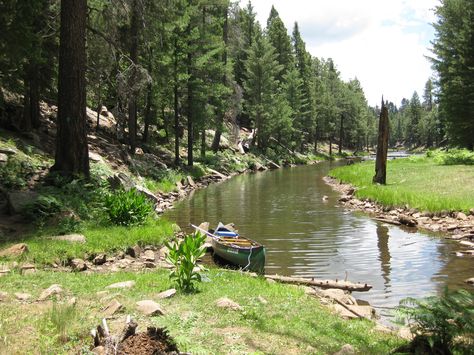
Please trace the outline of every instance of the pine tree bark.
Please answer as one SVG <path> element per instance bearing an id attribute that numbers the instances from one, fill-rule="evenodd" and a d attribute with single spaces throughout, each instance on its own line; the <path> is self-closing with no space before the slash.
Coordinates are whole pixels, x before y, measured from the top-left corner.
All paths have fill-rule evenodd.
<path id="1" fill-rule="evenodd" d="M 388 110 L 384 103 L 382 98 L 382 106 L 379 121 L 379 127 L 377 149 L 376 161 L 375 166 L 375 175 L 373 178 L 373 183 L 386 184 L 386 175 L 387 157 L 388 149 L 389 129 L 389 125 Z"/>
<path id="2" fill-rule="evenodd" d="M 83 175 L 89 178 L 89 164 L 86 125 L 86 83 L 85 76 L 86 54 L 86 34 L 87 0 L 61 0 L 61 13 L 60 36 L 58 92 L 58 108 L 57 129 L 55 163 L 51 170 L 57 171 L 65 175 Z"/>

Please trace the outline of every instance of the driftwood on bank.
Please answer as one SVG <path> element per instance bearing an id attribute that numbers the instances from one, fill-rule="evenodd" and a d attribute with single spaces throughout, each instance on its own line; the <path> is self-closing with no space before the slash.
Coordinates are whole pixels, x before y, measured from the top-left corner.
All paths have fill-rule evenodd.
<path id="1" fill-rule="evenodd" d="M 385 218 L 379 217 L 375 217 L 377 218 L 373 218 L 377 221 L 379 221 L 381 222 L 390 224 L 399 226 L 400 225 L 402 224 L 398 221 Z"/>
<path id="2" fill-rule="evenodd" d="M 369 291 L 372 287 L 371 285 L 358 283 L 354 283 L 346 281 L 332 280 L 321 280 L 305 278 L 290 277 L 275 275 L 265 275 L 265 278 L 274 280 L 278 282 L 285 283 L 301 285 L 312 286 L 316 286 L 322 288 L 330 288 L 361 292 L 364 291 Z"/>

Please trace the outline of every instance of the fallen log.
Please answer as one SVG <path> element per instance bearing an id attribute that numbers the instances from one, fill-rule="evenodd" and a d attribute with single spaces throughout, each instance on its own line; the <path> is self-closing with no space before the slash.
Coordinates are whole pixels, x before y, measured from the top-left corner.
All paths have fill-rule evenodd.
<path id="1" fill-rule="evenodd" d="M 389 224 L 397 225 L 398 226 L 402 224 L 398 221 L 384 218 L 376 217 L 378 218 L 373 218 L 377 221 L 378 221 Z"/>
<path id="2" fill-rule="evenodd" d="M 265 278 L 274 280 L 275 281 L 283 283 L 311 286 L 316 286 L 322 288 L 333 288 L 345 290 L 350 291 L 355 291 L 359 292 L 368 291 L 373 287 L 371 285 L 358 283 L 352 283 L 347 281 L 329 280 L 319 280 L 315 279 L 290 277 L 275 275 L 265 275 Z"/>

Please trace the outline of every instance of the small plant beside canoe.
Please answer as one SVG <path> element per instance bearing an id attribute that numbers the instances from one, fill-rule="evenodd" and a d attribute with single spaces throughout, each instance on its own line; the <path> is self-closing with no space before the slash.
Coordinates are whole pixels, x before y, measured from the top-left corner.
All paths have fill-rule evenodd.
<path id="1" fill-rule="evenodd" d="M 205 253 L 205 236 L 198 232 L 194 234 L 186 235 L 183 241 L 172 243 L 165 243 L 169 251 L 168 255 L 166 260 L 174 266 L 174 268 L 170 274 L 170 279 L 175 280 L 178 288 L 184 292 L 191 292 L 195 290 L 194 282 L 201 282 L 201 273 L 194 271 L 197 266 L 198 259 L 202 257 Z"/>

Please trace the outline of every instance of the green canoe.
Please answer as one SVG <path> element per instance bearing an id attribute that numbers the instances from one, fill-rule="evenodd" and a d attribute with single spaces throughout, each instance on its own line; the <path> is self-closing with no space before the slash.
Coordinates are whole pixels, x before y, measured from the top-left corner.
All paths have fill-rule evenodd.
<path id="1" fill-rule="evenodd" d="M 232 231 L 231 231 L 220 224 L 214 232 L 215 238 L 213 238 L 211 243 L 215 254 L 226 261 L 236 266 L 241 267 L 245 270 L 251 271 L 259 273 L 263 273 L 265 264 L 265 249 L 263 245 L 250 239 L 243 237 Z"/>

